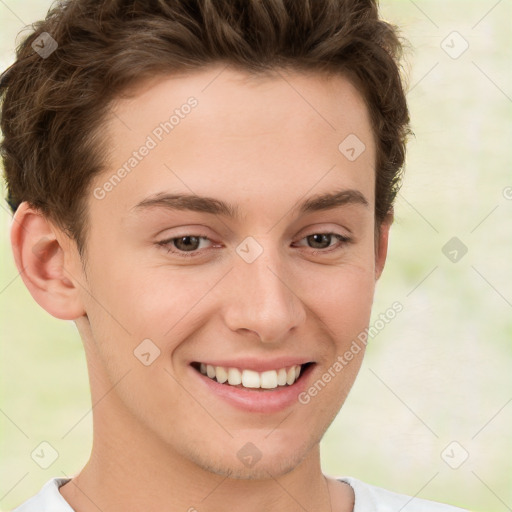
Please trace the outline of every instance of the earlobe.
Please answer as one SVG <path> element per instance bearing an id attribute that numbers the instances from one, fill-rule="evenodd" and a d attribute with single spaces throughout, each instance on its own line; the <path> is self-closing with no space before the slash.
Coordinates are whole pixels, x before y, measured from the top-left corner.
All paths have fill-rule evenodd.
<path id="1" fill-rule="evenodd" d="M 392 208 L 382 222 L 380 228 L 379 236 L 376 241 L 376 249 L 375 254 L 376 258 L 375 265 L 375 280 L 377 281 L 380 277 L 384 269 L 385 264 L 387 255 L 389 235 L 389 231 L 394 219 L 394 213 Z"/>
<path id="2" fill-rule="evenodd" d="M 22 202 L 16 211 L 11 226 L 11 242 L 15 263 L 26 286 L 32 296 L 40 306 L 53 316 L 60 319 L 73 320 L 85 314 L 77 286 L 69 276 L 70 272 L 66 267 L 71 255 L 66 259 L 65 250 L 48 220 L 39 212 L 29 206 L 27 202 Z"/>

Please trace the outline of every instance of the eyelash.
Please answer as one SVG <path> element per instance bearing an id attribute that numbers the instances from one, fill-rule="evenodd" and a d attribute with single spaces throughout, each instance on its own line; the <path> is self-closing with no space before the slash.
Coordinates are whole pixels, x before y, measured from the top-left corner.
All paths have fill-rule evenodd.
<path id="1" fill-rule="evenodd" d="M 194 234 L 188 234 L 176 237 L 157 242 L 157 245 L 161 246 L 167 253 L 171 253 L 180 257 L 187 258 L 199 257 L 205 253 L 199 250 L 187 252 L 174 249 L 171 248 L 174 241 L 182 238 L 191 237 L 198 238 L 204 240 L 209 240 L 209 238 L 205 236 Z M 331 235 L 338 239 L 338 244 L 332 247 L 325 249 L 321 249 L 313 250 L 312 254 L 316 255 L 320 253 L 324 254 L 334 252 L 342 249 L 344 245 L 352 242 L 352 239 L 338 233 L 330 232 L 318 232 L 307 235 L 300 240 L 301 241 L 313 235 Z"/>

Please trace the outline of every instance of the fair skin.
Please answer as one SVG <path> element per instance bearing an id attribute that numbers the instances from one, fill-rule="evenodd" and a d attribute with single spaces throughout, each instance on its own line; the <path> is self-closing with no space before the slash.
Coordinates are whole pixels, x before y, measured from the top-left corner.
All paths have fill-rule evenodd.
<path id="1" fill-rule="evenodd" d="M 16 213 L 11 232 L 14 257 L 25 284 L 36 301 L 54 317 L 75 320 L 85 347 L 93 405 L 93 447 L 89 462 L 60 492 L 77 512 L 154 510 L 183 511 L 352 511 L 354 499 L 351 487 L 321 473 L 319 442 L 345 400 L 361 365 L 364 349 L 308 404 L 299 403 L 296 396 L 317 381 L 368 325 L 376 283 L 384 267 L 392 215 L 384 222 L 375 245 L 375 145 L 367 109 L 361 96 L 346 78 L 282 71 L 282 76 L 253 78 L 232 69 L 218 66 L 180 77 L 162 77 L 141 85 L 133 97 L 119 100 L 105 128 L 111 150 L 110 170 L 95 178 L 90 190 L 102 186 L 172 111 L 194 95 L 199 104 L 101 200 L 91 195 L 88 202 L 87 268 L 85 274 L 74 243 L 61 230 L 23 202 Z M 195 368 L 199 362 L 262 370 L 312 362 L 294 384 L 270 389 L 242 389 L 213 381 Z M 158 192 L 212 197 L 238 207 L 240 217 L 163 207 L 133 208 L 142 200 Z M 343 190 L 355 191 L 354 200 L 329 208 L 301 212 L 295 207 L 310 198 Z M 352 162 L 337 149 L 348 134 L 356 134 L 367 149 Z M 147 367 L 133 354 L 138 345 L 148 337 L 161 353 Z M 249 264 L 236 249 L 248 237 L 255 239 L 264 252 Z M 243 464 L 239 451 L 244 445 L 250 454 L 262 456 L 255 464 Z M 351 237 L 351 242 L 342 242 L 325 232 Z M 179 256 L 188 250 L 199 255 L 189 258 Z M 184 236 L 203 237 L 179 243 Z M 174 238 L 165 248 L 157 243 Z"/>

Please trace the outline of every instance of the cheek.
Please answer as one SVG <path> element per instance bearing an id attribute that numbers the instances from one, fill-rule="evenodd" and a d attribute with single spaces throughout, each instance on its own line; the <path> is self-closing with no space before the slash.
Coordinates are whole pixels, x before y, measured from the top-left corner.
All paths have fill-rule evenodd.
<path id="1" fill-rule="evenodd" d="M 198 328 L 205 311 L 204 305 L 208 298 L 208 292 L 214 288 L 225 271 L 202 272 L 191 267 L 174 268 L 152 264 L 120 262 L 112 267 L 112 272 L 106 272 L 106 265 L 94 275 L 89 292 L 94 298 L 89 297 L 87 310 L 92 312 L 89 318 L 96 339 L 101 341 L 106 345 L 113 345 L 108 356 L 118 359 L 133 359 L 133 350 L 145 339 L 150 339 L 164 352 L 173 351 L 182 339 Z M 128 350 L 117 350 L 124 345 Z"/>
<path id="2" fill-rule="evenodd" d="M 87 302 L 87 311 L 96 340 L 104 340 L 105 345 L 109 345 L 108 340 L 115 340 L 116 354 L 106 354 L 117 359 L 133 358 L 133 349 L 146 338 L 153 340 L 164 352 L 173 351 L 182 339 L 199 328 L 207 319 L 211 307 L 216 308 L 222 300 L 222 289 L 227 283 L 220 280 L 229 268 L 212 265 L 211 269 L 192 266 L 175 267 L 122 257 L 123 252 L 112 247 L 102 248 L 101 255 L 96 253 L 91 268 L 96 269 L 91 279 L 89 293 L 83 292 Z M 373 261 L 370 256 L 371 250 L 360 249 L 348 254 L 346 260 L 339 263 L 313 264 L 310 260 L 289 268 L 282 275 L 299 300 L 310 311 L 305 314 L 318 317 L 328 329 L 330 337 L 342 344 L 366 328 L 369 322 L 375 285 Z M 118 351 L 123 342 L 129 350 Z"/>
<path id="3" fill-rule="evenodd" d="M 314 315 L 318 316 L 329 329 L 331 335 L 342 343 L 356 335 L 367 327 L 370 318 L 375 288 L 373 269 L 363 266 L 347 264 L 334 268 L 328 268 L 328 271 L 319 271 L 307 278 L 307 286 L 303 284 L 303 300 Z"/>

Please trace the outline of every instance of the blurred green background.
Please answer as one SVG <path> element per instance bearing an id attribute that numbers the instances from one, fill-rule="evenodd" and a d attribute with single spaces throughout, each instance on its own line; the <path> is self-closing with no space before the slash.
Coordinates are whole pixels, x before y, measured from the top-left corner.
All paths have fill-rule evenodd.
<path id="1" fill-rule="evenodd" d="M 385 19 L 399 25 L 413 49 L 408 55 L 410 82 L 408 95 L 415 136 L 410 142 L 404 184 L 396 205 L 396 221 L 391 234 L 387 267 L 379 283 L 374 304 L 374 320 L 395 301 L 402 302 L 404 310 L 370 341 L 367 355 L 351 394 L 322 442 L 323 471 L 332 475 L 349 475 L 398 492 L 449 503 L 479 511 L 512 511 L 512 174 L 511 170 L 512 112 L 512 2 L 506 1 L 397 0 L 380 2 Z M 7 511 L 37 492 L 50 477 L 76 474 L 87 460 L 91 446 L 92 417 L 85 361 L 79 335 L 73 323 L 54 319 L 33 301 L 14 266 L 9 239 L 11 217 L 2 187 L 0 207 L 0 369 L 1 373 L 0 432 L 0 508 Z M 13 61 L 18 33 L 28 24 L 44 16 L 51 2 L 40 0 L 0 0 L 0 62 L 2 70 Z M 36 465 L 29 455 L 40 442 L 49 441 L 59 452 L 58 460 L 46 470 Z M 442 247 L 455 236 L 468 250 L 458 262 L 451 262 Z M 452 468 L 467 454 L 468 458 L 457 468 Z"/>

